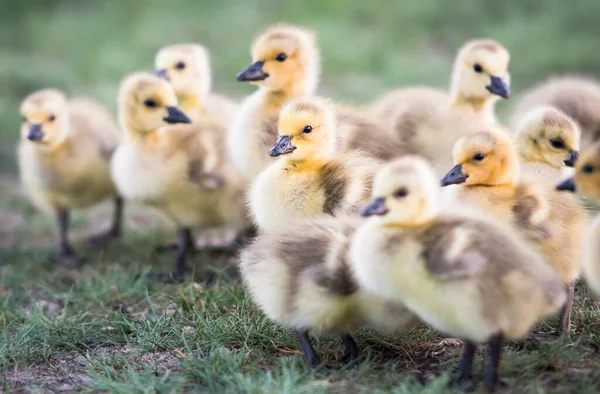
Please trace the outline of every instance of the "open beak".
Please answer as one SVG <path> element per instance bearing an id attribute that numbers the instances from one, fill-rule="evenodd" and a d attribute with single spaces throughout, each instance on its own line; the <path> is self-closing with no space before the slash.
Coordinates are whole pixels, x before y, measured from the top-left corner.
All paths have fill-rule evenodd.
<path id="1" fill-rule="evenodd" d="M 360 213 L 362 216 L 366 217 L 376 215 L 380 216 L 385 215 L 388 211 L 385 205 L 385 198 L 376 198 L 371 201 Z"/>
<path id="2" fill-rule="evenodd" d="M 280 136 L 279 140 L 275 144 L 269 151 L 269 155 L 272 157 L 275 157 L 293 152 L 296 148 L 291 143 L 293 137 L 289 136 Z"/>
<path id="3" fill-rule="evenodd" d="M 160 70 L 155 70 L 154 74 L 159 77 L 163 79 L 168 80 L 168 75 L 166 69 L 158 69 Z"/>
<path id="4" fill-rule="evenodd" d="M 39 141 L 43 139 L 44 134 L 42 130 L 42 125 L 40 124 L 32 124 L 29 130 L 28 137 L 29 141 Z"/>
<path id="5" fill-rule="evenodd" d="M 168 106 L 167 109 L 168 113 L 167 117 L 163 118 L 164 121 L 170 124 L 185 123 L 191 123 L 191 121 L 189 117 L 184 114 L 181 110 L 176 107 L 172 106 Z"/>
<path id="6" fill-rule="evenodd" d="M 564 164 L 569 167 L 574 167 L 578 158 L 579 158 L 579 152 L 574 150 L 572 151 L 570 151 L 570 157 L 566 160 L 564 160 Z"/>
<path id="7" fill-rule="evenodd" d="M 451 169 L 443 178 L 441 181 L 441 186 L 446 186 L 455 184 L 459 184 L 465 182 L 468 176 L 462 172 L 462 164 L 458 164 Z"/>
<path id="8" fill-rule="evenodd" d="M 508 85 L 501 77 L 491 76 L 491 84 L 486 87 L 488 91 L 505 99 L 507 99 L 510 97 L 511 93 L 510 87 Z"/>
<path id="9" fill-rule="evenodd" d="M 565 190 L 573 192 L 576 192 L 576 187 L 574 178 L 573 177 L 567 179 L 556 186 L 556 190 L 561 190 L 559 191 Z"/>
<path id="10" fill-rule="evenodd" d="M 251 65 L 245 70 L 236 76 L 237 81 L 249 81 L 247 82 L 256 81 L 261 81 L 266 79 L 270 74 L 263 72 L 264 61 L 257 61 Z"/>

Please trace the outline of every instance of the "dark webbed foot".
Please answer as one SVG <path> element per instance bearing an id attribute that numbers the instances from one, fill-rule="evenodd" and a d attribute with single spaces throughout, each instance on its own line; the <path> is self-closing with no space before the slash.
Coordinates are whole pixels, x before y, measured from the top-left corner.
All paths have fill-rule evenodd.
<path id="1" fill-rule="evenodd" d="M 475 353 L 476 349 L 476 345 L 472 342 L 466 341 L 464 347 L 463 351 L 463 355 L 459 365 L 458 374 L 455 379 L 451 383 L 454 385 L 459 385 L 464 383 L 468 381 L 472 378 L 472 367 Z"/>
<path id="2" fill-rule="evenodd" d="M 308 330 L 297 330 L 296 332 L 299 340 L 301 349 L 303 353 L 304 358 L 309 368 L 314 369 L 318 367 L 321 363 L 321 362 L 314 349 L 312 346 L 308 333 Z"/>

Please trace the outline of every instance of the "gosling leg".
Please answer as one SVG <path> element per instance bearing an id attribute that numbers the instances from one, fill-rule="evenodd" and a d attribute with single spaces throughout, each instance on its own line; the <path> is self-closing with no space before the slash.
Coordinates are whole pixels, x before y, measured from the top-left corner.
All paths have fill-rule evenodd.
<path id="1" fill-rule="evenodd" d="M 185 273 L 185 266 L 188 252 L 193 248 L 193 242 L 194 242 L 190 228 L 181 228 L 178 232 L 178 247 L 176 259 L 175 268 L 173 275 L 176 279 L 180 279 L 184 277 Z"/>
<path id="2" fill-rule="evenodd" d="M 341 339 L 345 346 L 347 351 L 348 364 L 352 364 L 359 358 L 360 354 L 360 350 L 356 342 L 352 336 L 348 334 L 343 334 L 345 335 L 341 335 Z"/>
<path id="3" fill-rule="evenodd" d="M 472 375 L 472 367 L 475 353 L 476 349 L 476 345 L 470 341 L 466 341 L 464 347 L 463 351 L 463 355 L 459 365 L 459 373 L 456 379 L 455 378 L 455 383 L 459 384 L 467 381 L 471 379 Z"/>
<path id="4" fill-rule="evenodd" d="M 489 351 L 489 358 L 488 363 L 485 374 L 484 383 L 486 388 L 490 391 L 494 391 L 497 385 L 499 378 L 499 373 L 498 373 L 501 357 L 503 338 L 502 333 L 494 336 L 490 339 L 488 343 Z"/>
<path id="5" fill-rule="evenodd" d="M 65 267 L 72 268 L 77 267 L 80 261 L 75 251 L 71 245 L 68 238 L 69 223 L 70 215 L 67 209 L 61 208 L 57 210 L 57 217 L 59 233 L 59 258 Z"/>
<path id="6" fill-rule="evenodd" d="M 296 331 L 305 360 L 309 367 L 309 368 L 313 369 L 320 365 L 321 362 L 314 349 L 312 345 L 308 334 L 308 330 L 298 330 Z"/>
<path id="7" fill-rule="evenodd" d="M 90 238 L 90 246 L 93 248 L 97 248 L 101 247 L 105 245 L 109 242 L 121 236 L 122 230 L 122 220 L 124 203 L 122 197 L 116 197 L 114 200 L 114 205 L 113 218 L 111 226 L 107 231 L 98 235 L 94 236 Z"/>
<path id="8" fill-rule="evenodd" d="M 574 299 L 574 284 L 566 284 L 568 296 L 567 300 L 561 309 L 559 320 L 558 333 L 562 335 L 569 332 L 571 327 L 571 312 Z"/>

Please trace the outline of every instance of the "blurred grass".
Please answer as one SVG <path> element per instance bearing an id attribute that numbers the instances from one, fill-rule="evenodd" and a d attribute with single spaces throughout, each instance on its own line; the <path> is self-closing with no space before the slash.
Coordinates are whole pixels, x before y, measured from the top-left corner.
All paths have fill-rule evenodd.
<path id="1" fill-rule="evenodd" d="M 74 272 L 47 262 L 55 241 L 54 220 L 35 212 L 15 185 L 14 146 L 18 136 L 20 99 L 33 90 L 53 85 L 73 95 L 92 95 L 114 110 L 118 83 L 128 72 L 152 68 L 155 51 L 165 44 L 189 41 L 204 43 L 211 51 L 216 90 L 239 98 L 253 90 L 251 86 L 235 82 L 234 75 L 249 63 L 250 39 L 269 24 L 282 21 L 308 26 L 318 32 L 324 69 L 321 94 L 356 103 L 367 103 L 389 88 L 416 83 L 447 87 L 451 64 L 457 48 L 468 39 L 487 36 L 501 41 L 512 53 L 513 88 L 516 93 L 551 74 L 565 72 L 600 75 L 600 52 L 596 51 L 600 2 L 594 0 L 557 1 L 553 0 L 465 0 L 460 2 L 371 0 L 237 1 L 182 0 L 169 2 L 156 0 L 1 0 L 0 5 L 0 251 L 0 390 L 127 392 L 284 392 L 289 393 L 340 392 L 449 393 L 446 384 L 461 349 L 424 327 L 407 334 L 383 336 L 364 331 L 357 336 L 369 359 L 355 369 L 312 374 L 305 370 L 294 334 L 273 324 L 253 306 L 239 283 L 221 277 L 212 288 L 190 280 L 180 285 L 160 286 L 138 279 L 148 270 L 169 269 L 173 256 L 154 256 L 150 250 L 164 234 L 146 230 L 157 223 L 129 206 L 126 239 L 104 252 L 89 253 L 85 268 Z M 502 365 L 503 392 L 599 392 L 599 306 L 578 286 L 573 332 L 568 337 L 554 338 L 555 317 L 539 325 L 532 337 L 510 343 Z M 108 207 L 74 215 L 74 238 L 81 238 L 82 226 L 92 222 L 96 230 L 108 223 Z M 317 348 L 327 362 L 338 364 L 342 348 L 336 339 L 319 339 Z M 195 256 L 196 267 L 203 267 L 209 260 L 206 256 Z M 478 356 L 475 377 L 480 380 L 484 371 Z M 516 100 L 498 105 L 504 114 Z M 214 265 L 228 256 L 209 259 Z"/>
<path id="2" fill-rule="evenodd" d="M 415 83 L 447 86 L 452 59 L 457 48 L 467 39 L 486 36 L 500 40 L 512 53 L 513 90 L 517 92 L 553 73 L 566 72 L 600 73 L 600 52 L 596 50 L 597 26 L 600 4 L 597 0 L 575 0 L 568 3 L 556 0 L 467 0 L 456 2 L 433 0 L 408 1 L 378 0 L 366 1 L 320 0 L 289 1 L 265 0 L 240 1 L 180 0 L 169 2 L 158 0 L 28 0 L 3 0 L 0 5 L 0 110 L 1 166 L 14 170 L 12 148 L 17 137 L 19 101 L 29 92 L 47 86 L 55 86 L 73 94 L 90 94 L 114 109 L 117 86 L 122 77 L 132 71 L 151 68 L 155 51 L 162 46 L 176 42 L 194 41 L 205 44 L 211 51 L 217 90 L 239 97 L 252 91 L 251 85 L 235 83 L 234 75 L 249 63 L 249 45 L 252 37 L 269 24 L 282 21 L 308 26 L 318 32 L 324 69 L 321 93 L 356 103 L 364 103 L 392 87 Z"/>

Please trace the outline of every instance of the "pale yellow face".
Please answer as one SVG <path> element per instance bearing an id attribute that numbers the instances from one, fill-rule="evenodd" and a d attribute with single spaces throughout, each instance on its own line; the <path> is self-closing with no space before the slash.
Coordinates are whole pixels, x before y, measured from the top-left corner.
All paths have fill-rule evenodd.
<path id="1" fill-rule="evenodd" d="M 588 149 L 583 152 L 576 165 L 575 185 L 578 192 L 595 201 L 596 204 L 600 204 L 600 142 L 597 142 Z"/>
<path id="2" fill-rule="evenodd" d="M 448 174 L 443 179 L 443 183 L 455 184 L 491 186 L 517 182 L 517 165 L 516 151 L 509 136 L 499 132 L 484 131 L 463 137 L 455 143 L 453 154 L 455 167 L 449 170 Z"/>
<path id="3" fill-rule="evenodd" d="M 374 181 L 371 201 L 362 211 L 362 215 L 377 217 L 379 221 L 392 225 L 402 225 L 407 226 L 419 224 L 432 218 L 438 211 L 440 186 L 431 167 L 424 159 L 414 156 L 407 156 L 387 164 L 377 173 Z"/>
<path id="4" fill-rule="evenodd" d="M 580 142 L 580 132 L 579 128 L 572 119 L 558 110 L 551 107 L 541 107 L 530 112 L 519 126 L 516 134 L 516 138 L 520 154 L 528 158 L 536 159 L 558 168 L 564 167 L 566 165 L 572 166 L 576 159 L 579 150 Z"/>
<path id="5" fill-rule="evenodd" d="M 190 123 L 189 119 L 177 106 L 177 100 L 174 91 L 167 81 L 149 73 L 137 73 L 128 77 L 122 82 L 119 97 L 119 115 L 122 122 L 129 131 L 143 134 L 155 131 L 157 129 L 168 124 L 177 123 Z"/>
<path id="6" fill-rule="evenodd" d="M 239 81 L 247 81 L 274 91 L 288 90 L 300 84 L 312 84 L 317 77 L 319 60 L 314 35 L 309 31 L 291 26 L 282 26 L 269 29 L 253 43 L 251 51 L 253 64 L 237 76 Z"/>
<path id="7" fill-rule="evenodd" d="M 57 143 L 64 138 L 67 129 L 68 119 L 67 101 L 65 95 L 59 91 L 49 89 L 39 91 L 32 94 L 25 98 L 21 105 L 20 110 L 22 120 L 21 129 L 21 138 L 32 142 L 41 146 Z"/>
<path id="8" fill-rule="evenodd" d="M 283 155 L 288 160 L 330 160 L 334 154 L 335 144 L 335 113 L 331 103 L 324 99 L 312 97 L 292 100 L 283 107 L 278 121 L 279 141 L 271 151 L 271 155 L 276 154 Z"/>
<path id="9" fill-rule="evenodd" d="M 455 63 L 453 74 L 452 89 L 455 93 L 464 98 L 470 100 L 479 100 L 505 98 L 510 98 L 510 82 L 509 65 L 510 57 L 508 51 L 501 45 L 495 41 L 487 40 L 476 40 L 468 43 L 460 50 Z"/>
<path id="10" fill-rule="evenodd" d="M 191 44 L 181 44 L 166 47 L 160 50 L 157 54 L 155 60 L 155 67 L 157 75 L 168 80 L 173 87 L 177 96 L 202 95 L 208 94 L 211 87 L 211 73 L 209 55 L 205 48 L 199 45 Z"/>

